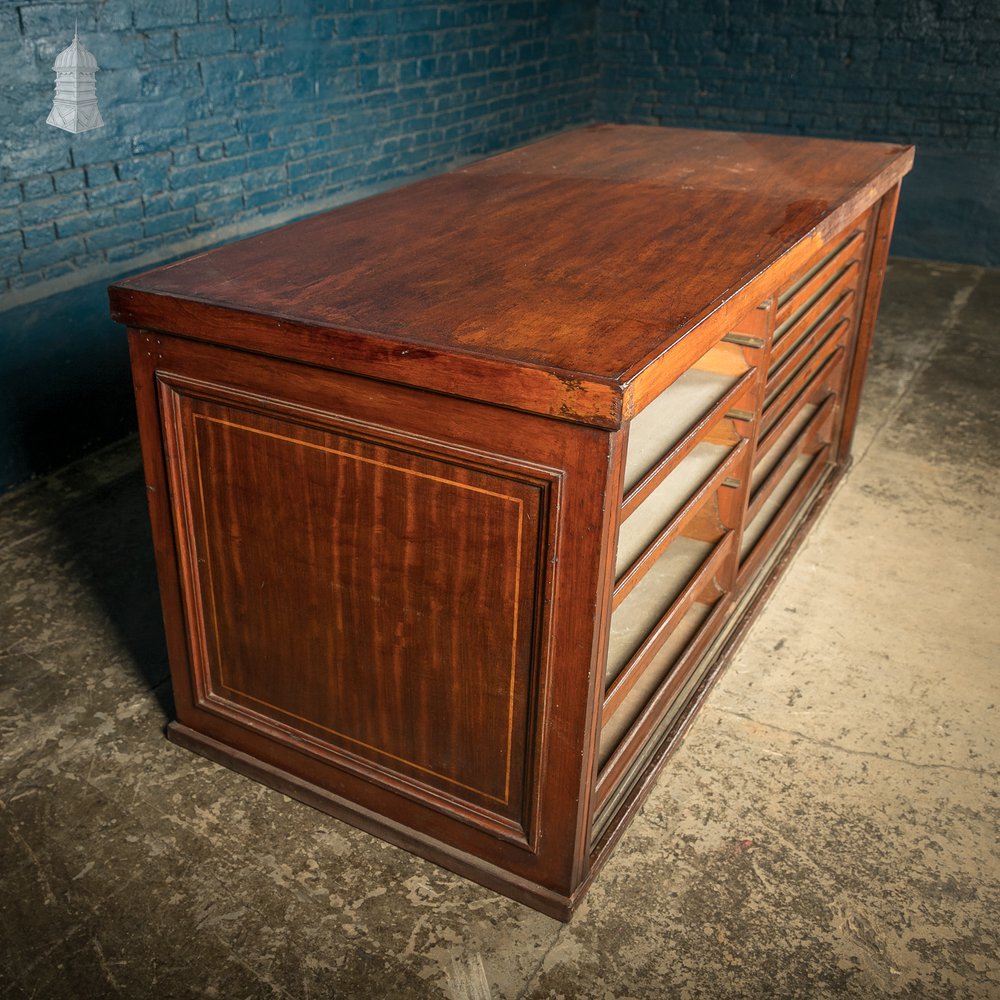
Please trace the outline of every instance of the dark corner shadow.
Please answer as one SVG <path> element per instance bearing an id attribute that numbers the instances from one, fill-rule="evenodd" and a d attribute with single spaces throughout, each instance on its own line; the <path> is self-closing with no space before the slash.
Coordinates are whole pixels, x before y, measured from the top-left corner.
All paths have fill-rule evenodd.
<path id="1" fill-rule="evenodd" d="M 109 319 L 106 282 L 100 281 L 10 310 L 0 320 L 5 337 L 0 347 L 4 373 L 0 381 L 0 434 L 10 442 L 4 453 L 23 478 L 45 473 L 92 453 L 82 464 L 65 467 L 44 499 L 63 547 L 62 557 L 70 561 L 82 584 L 95 596 L 129 655 L 136 673 L 154 693 L 167 719 L 174 717 L 166 650 L 138 442 L 124 440 L 136 427 L 125 331 Z M 93 454 L 94 449 L 118 441 L 123 442 L 105 453 Z"/>
<path id="2" fill-rule="evenodd" d="M 144 478 L 138 456 L 138 441 L 132 440 L 136 462 L 122 475 L 88 492 L 71 505 L 61 505 L 57 517 L 57 528 L 80 572 L 81 580 L 97 598 L 129 654 L 134 669 L 154 694 L 167 722 L 175 717 L 162 617 L 145 493 Z"/>

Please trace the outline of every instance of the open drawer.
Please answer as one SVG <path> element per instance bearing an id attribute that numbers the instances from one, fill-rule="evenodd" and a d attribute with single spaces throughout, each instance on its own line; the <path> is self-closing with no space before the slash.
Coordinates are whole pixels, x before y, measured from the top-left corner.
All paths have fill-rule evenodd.
<path id="1" fill-rule="evenodd" d="M 613 801 L 627 792 L 628 778 L 653 729 L 659 726 L 674 707 L 682 707 L 678 697 L 698 667 L 702 654 L 717 631 L 716 624 L 732 604 L 727 597 L 736 532 L 722 528 L 717 511 L 706 510 L 703 524 L 715 521 L 718 537 L 713 541 L 686 535 L 677 539 L 613 614 L 599 744 L 599 769 L 596 793 L 595 837 L 600 835 L 602 823 L 613 813 Z"/>
<path id="2" fill-rule="evenodd" d="M 760 350 L 741 343 L 721 341 L 708 350 L 699 360 L 670 384 L 629 422 L 621 517 L 627 518 L 703 443 L 734 443 L 748 436 L 756 389 L 756 366 Z"/>

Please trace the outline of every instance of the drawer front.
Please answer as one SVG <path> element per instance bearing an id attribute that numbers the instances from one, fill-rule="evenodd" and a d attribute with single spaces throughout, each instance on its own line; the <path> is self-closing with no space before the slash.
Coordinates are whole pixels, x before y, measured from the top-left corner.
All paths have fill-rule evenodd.
<path id="1" fill-rule="evenodd" d="M 602 725 L 598 753 L 599 771 L 596 802 L 598 834 L 601 814 L 615 791 L 645 747 L 649 734 L 677 704 L 678 696 L 714 634 L 714 627 L 729 605 L 727 599 L 735 533 L 722 525 L 711 505 L 704 513 L 703 523 L 714 526 L 717 541 L 683 536 L 659 560 L 613 616 Z"/>
<path id="2" fill-rule="evenodd" d="M 760 391 L 766 312 L 756 309 L 743 326 L 722 338 L 632 420 L 628 430 L 622 503 L 619 518 L 603 702 L 597 754 L 598 767 L 592 837 L 598 839 L 631 788 L 632 779 L 650 753 L 658 733 L 685 707 L 687 693 L 731 604 L 729 597 L 735 573 L 736 542 L 750 465 L 753 418 Z"/>
<path id="3" fill-rule="evenodd" d="M 754 451 L 745 519 L 739 543 L 738 592 L 750 580 L 769 552 L 794 521 L 838 458 L 834 444 L 840 425 L 843 398 L 863 290 L 863 275 L 870 238 L 871 213 L 866 212 L 792 276 L 776 296 L 774 324 Z"/>
<path id="4" fill-rule="evenodd" d="M 871 213 L 867 211 L 794 275 L 778 293 L 775 308 L 775 326 L 772 338 L 764 406 L 765 421 L 774 400 L 805 363 L 838 342 L 849 346 L 856 326 L 863 281 L 862 277 L 869 244 Z"/>
<path id="5" fill-rule="evenodd" d="M 741 562 L 746 563 L 750 554 L 758 548 L 768 548 L 787 521 L 793 506 L 809 492 L 802 492 L 802 484 L 819 473 L 829 454 L 837 409 L 836 393 L 827 392 L 814 397 L 816 401 L 804 404 L 768 454 L 767 461 L 756 466 L 751 480 L 752 490 L 740 547 Z M 766 536 L 766 542 L 761 547 L 761 540 Z"/>
<path id="6" fill-rule="evenodd" d="M 867 214 L 860 218 L 817 256 L 808 262 L 800 272 L 778 293 L 771 359 L 772 363 L 778 362 L 815 320 L 818 314 L 841 296 L 857 291 L 861 275 L 869 218 Z"/>

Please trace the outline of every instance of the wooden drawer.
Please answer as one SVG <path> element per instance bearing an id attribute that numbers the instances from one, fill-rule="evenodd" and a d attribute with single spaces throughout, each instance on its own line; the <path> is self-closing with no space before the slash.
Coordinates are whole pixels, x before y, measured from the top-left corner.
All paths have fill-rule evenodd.
<path id="1" fill-rule="evenodd" d="M 789 279 L 774 303 L 774 327 L 763 389 L 742 533 L 739 542 L 739 570 L 735 591 L 741 591 L 804 508 L 836 459 L 834 442 L 839 429 L 848 364 L 857 325 L 870 225 L 870 212 L 863 213 Z"/>
<path id="2" fill-rule="evenodd" d="M 834 240 L 831 246 L 809 261 L 778 295 L 775 310 L 775 327 L 772 339 L 759 436 L 765 437 L 771 428 L 801 396 L 804 389 L 838 349 L 849 350 L 857 323 L 860 284 L 866 250 L 870 213 L 865 213 Z"/>
<path id="3" fill-rule="evenodd" d="M 629 516 L 623 519 L 620 527 L 616 561 L 616 579 L 612 607 L 617 611 L 667 549 L 678 539 L 699 530 L 697 526 L 706 506 L 712 503 L 728 480 L 734 479 L 744 462 L 746 442 L 732 447 L 704 442 L 689 454 Z"/>
<path id="4" fill-rule="evenodd" d="M 862 270 L 869 217 L 867 213 L 850 226 L 827 248 L 807 263 L 778 294 L 771 358 L 772 365 L 779 363 L 786 353 L 794 347 L 825 310 L 845 295 L 852 297 L 857 290 Z"/>
<path id="5" fill-rule="evenodd" d="M 697 666 L 698 656 L 709 637 L 705 630 L 717 605 L 728 591 L 735 532 L 722 528 L 716 519 L 721 533 L 715 542 L 684 536 L 662 555 L 643 582 L 616 611 L 612 621 L 598 757 L 597 807 L 599 811 L 651 730 L 658 723 L 691 670 Z"/>
<path id="6" fill-rule="evenodd" d="M 720 341 L 657 396 L 649 405 L 633 418 L 629 425 L 622 504 L 624 517 L 628 517 L 702 442 L 732 439 L 743 436 L 730 424 L 751 409 L 755 388 L 754 351 L 735 343 Z"/>
<path id="7" fill-rule="evenodd" d="M 773 547 L 827 469 L 827 461 L 836 424 L 838 397 L 822 379 L 795 410 L 789 411 L 790 419 L 776 430 L 772 438 L 764 440 L 766 449 L 755 464 L 751 478 L 751 489 L 740 546 L 740 578 L 753 573 L 764 553 Z M 837 378 L 841 364 L 835 363 L 830 370 L 831 378 Z"/>
<path id="8" fill-rule="evenodd" d="M 619 518 L 598 757 L 594 838 L 599 837 L 649 750 L 649 735 L 683 705 L 682 695 L 703 664 L 704 654 L 731 602 L 727 599 L 735 572 L 737 531 L 750 464 L 754 409 L 760 392 L 764 338 L 731 332 L 719 341 L 632 420 L 628 432 L 623 495 Z M 767 314 L 755 310 L 749 326 L 765 324 Z"/>

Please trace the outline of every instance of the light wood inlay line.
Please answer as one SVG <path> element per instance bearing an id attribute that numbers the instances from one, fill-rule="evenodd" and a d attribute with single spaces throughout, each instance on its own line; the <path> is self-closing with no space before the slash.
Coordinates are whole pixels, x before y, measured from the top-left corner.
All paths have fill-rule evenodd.
<path id="1" fill-rule="evenodd" d="M 409 475 L 511 501 L 520 504 L 519 498 L 474 486 L 449 479 L 395 465 L 295 438 L 257 429 L 238 423 L 195 413 L 194 419 L 226 426 L 320 451 Z"/>
<path id="2" fill-rule="evenodd" d="M 210 594 L 210 609 L 216 652 L 216 661 L 220 683 L 227 691 L 321 730 L 344 740 L 503 805 L 509 804 L 510 791 L 517 649 L 524 506 L 520 498 L 421 472 L 284 435 L 257 429 L 237 422 L 200 414 L 192 414 L 195 425 L 193 436 L 203 526 L 207 524 L 207 511 L 197 428 L 197 422 L 212 423 L 305 447 L 375 466 L 486 495 L 515 504 L 517 509 L 517 547 L 514 571 L 514 587 L 510 674 L 508 678 L 507 704 L 508 708 L 504 797 L 500 797 L 433 769 L 300 715 L 236 688 L 225 680 L 212 569 L 214 558 L 207 534 L 204 540 L 205 562 Z"/>

